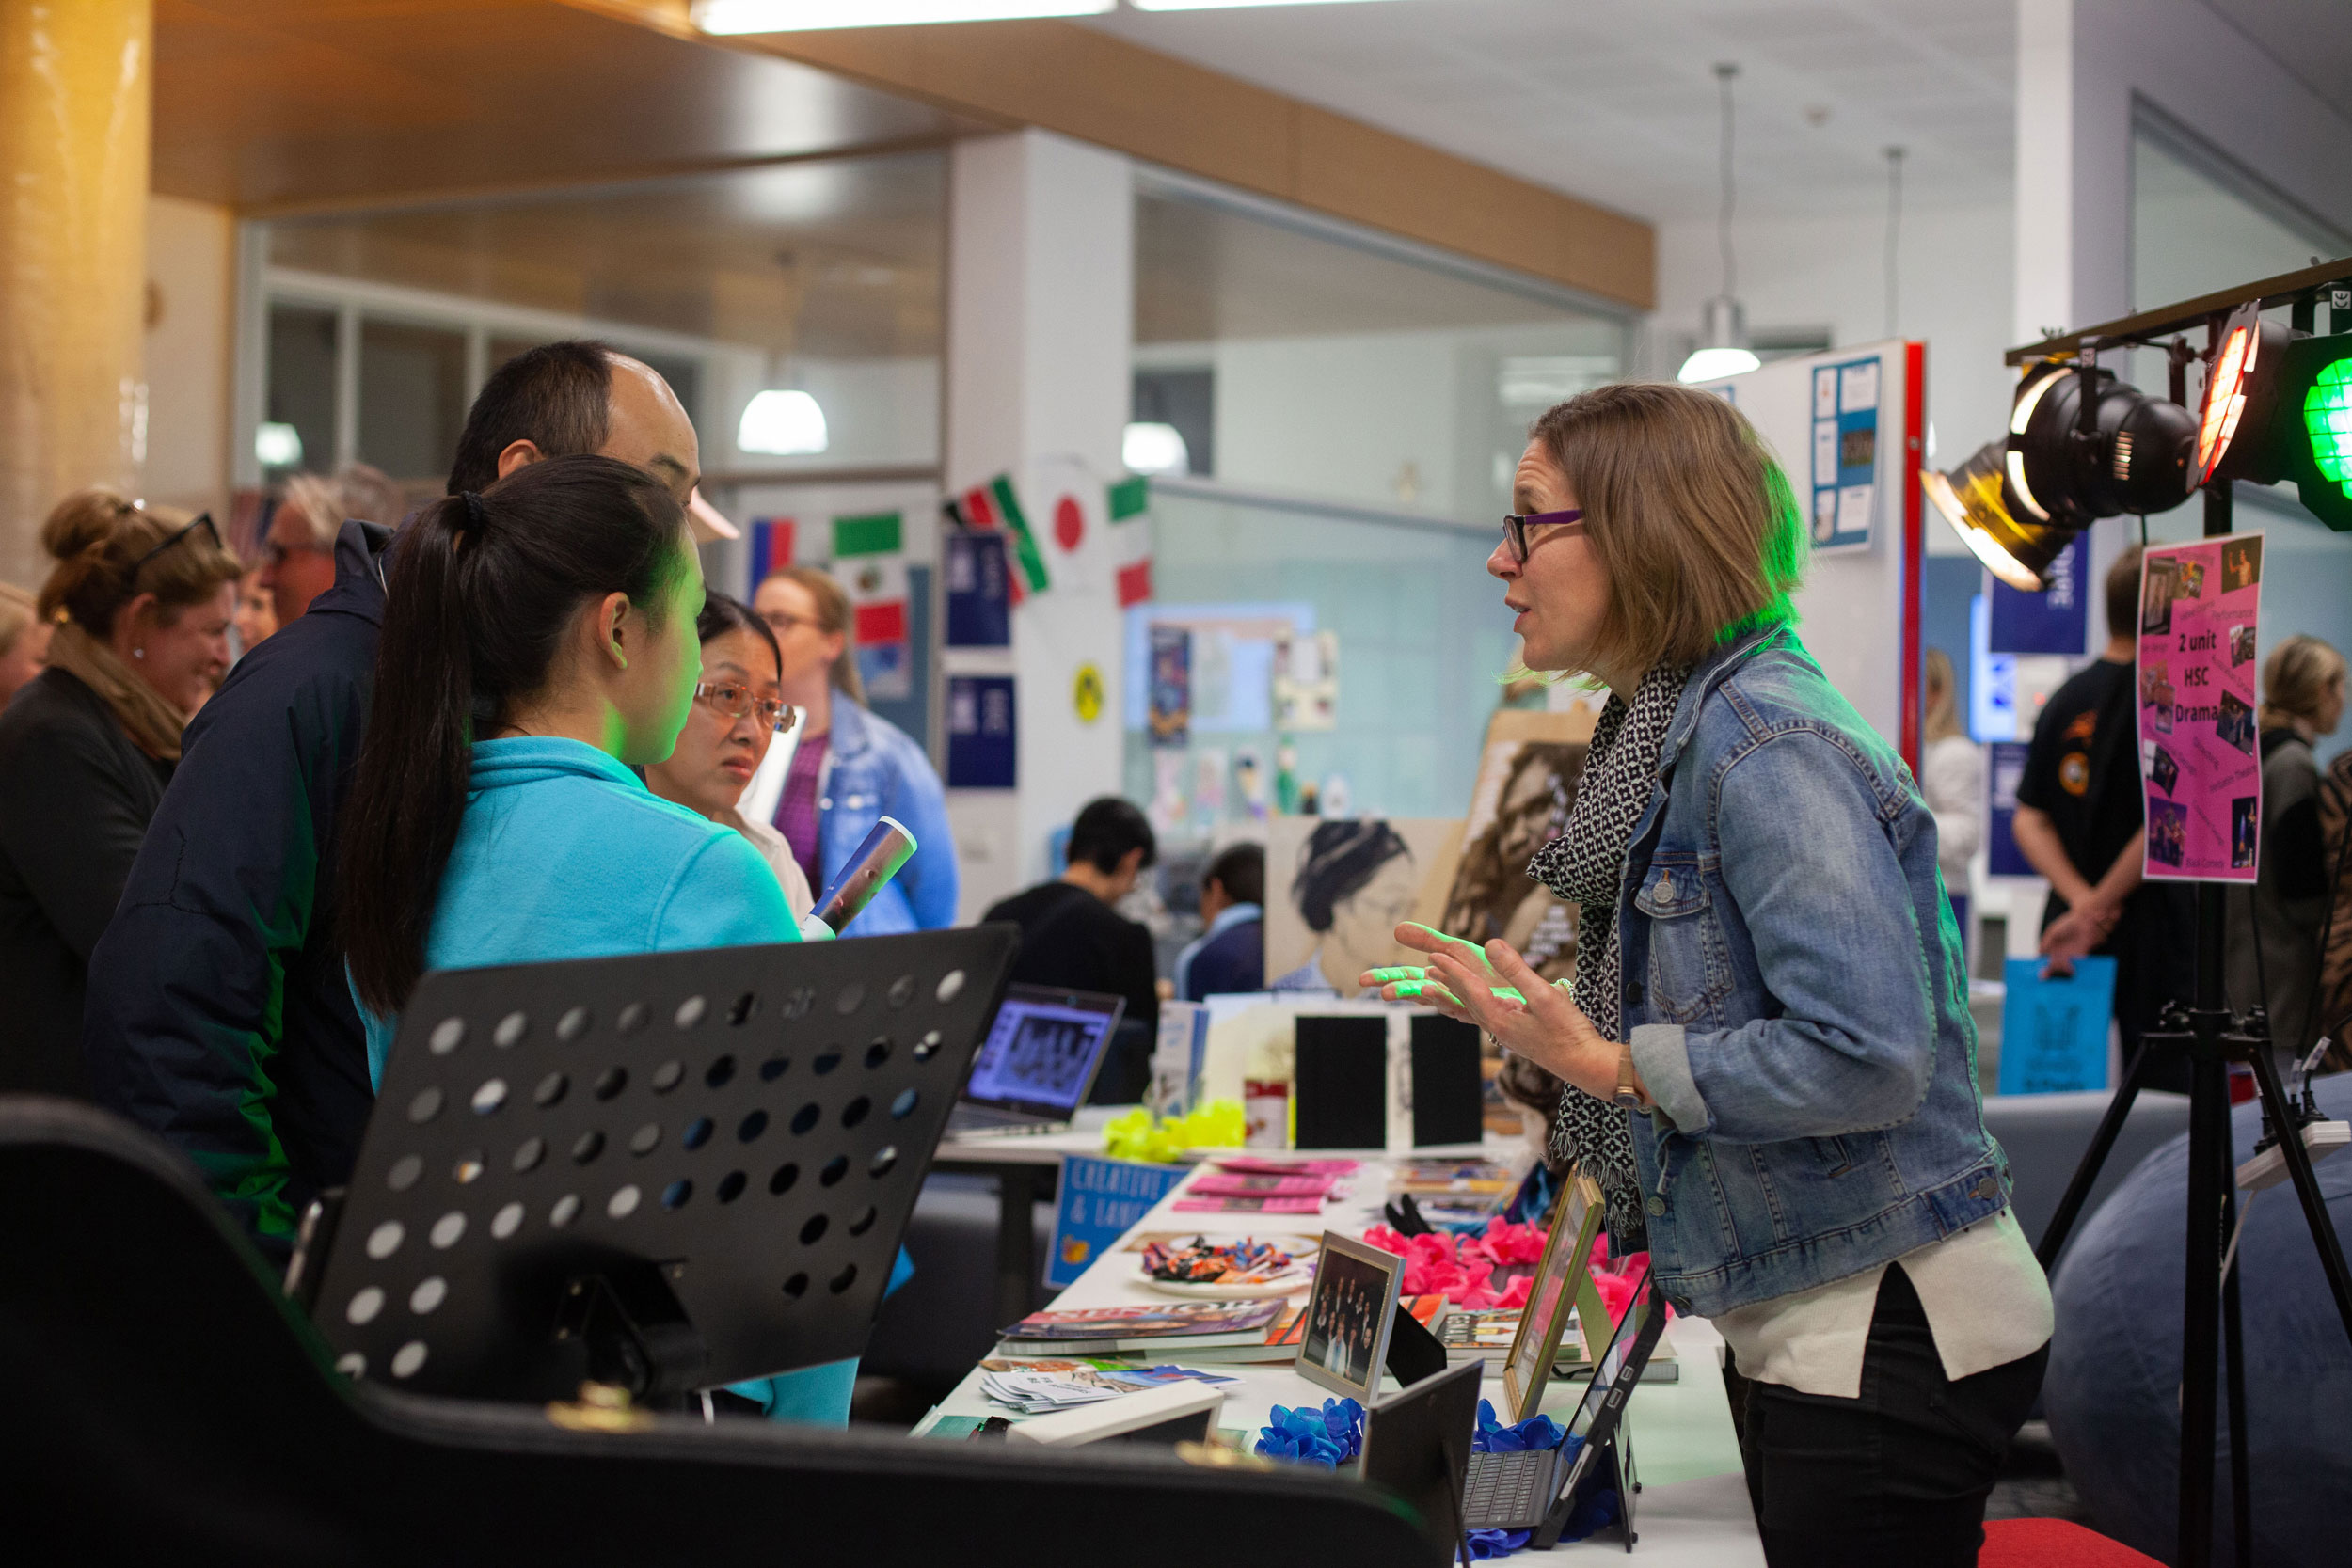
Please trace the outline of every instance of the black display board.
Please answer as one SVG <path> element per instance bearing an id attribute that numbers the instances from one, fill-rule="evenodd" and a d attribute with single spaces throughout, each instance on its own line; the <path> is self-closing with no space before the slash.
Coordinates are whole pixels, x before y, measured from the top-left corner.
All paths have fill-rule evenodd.
<path id="1" fill-rule="evenodd" d="M 312 1316 L 348 1372 L 422 1392 L 528 1400 L 569 1397 L 591 1375 L 655 1394 L 723 1384 L 860 1354 L 939 1136 L 1001 995 L 1018 931 L 997 925 L 952 931 L 436 973 L 422 980 L 404 1018 L 339 1219 L 296 1267 L 315 1276 Z"/>
<path id="2" fill-rule="evenodd" d="M 1378 1014 L 1297 1016 L 1295 1025 L 1295 1148 L 1299 1148 L 1379 1149 L 1387 1144 L 1387 1017 Z"/>
<path id="3" fill-rule="evenodd" d="M 1410 1073 L 1412 1096 L 1412 1135 L 1415 1148 L 1478 1142 L 1484 1137 L 1483 1084 L 1481 1074 L 1481 1032 L 1477 1026 L 1433 1013 L 1414 1015 L 1410 1024 Z"/>

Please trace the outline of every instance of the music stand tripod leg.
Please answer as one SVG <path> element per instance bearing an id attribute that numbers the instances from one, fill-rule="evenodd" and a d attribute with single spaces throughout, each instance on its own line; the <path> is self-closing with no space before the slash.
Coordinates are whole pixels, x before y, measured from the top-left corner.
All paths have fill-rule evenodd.
<path id="1" fill-rule="evenodd" d="M 2236 1257 L 2233 1250 L 2222 1283 L 2222 1320 L 2229 1417 L 2234 1563 L 2249 1566 L 2252 1561 L 2249 1466 L 2248 1449 L 2246 1392 L 2240 1283 Z M 2224 1194 L 2222 1226 L 2225 1237 L 2236 1234 L 2239 1208 L 2235 1196 L 2233 1148 L 2225 1145 Z"/>
<path id="2" fill-rule="evenodd" d="M 2348 1338 L 2352 1338 L 2352 1276 L 2315 1177 L 2315 1170 L 2289 1100 L 2268 1049 L 2255 1049 L 2246 1053 L 2264 1102 L 2279 1133 L 2280 1152 L 2299 1200 Z"/>

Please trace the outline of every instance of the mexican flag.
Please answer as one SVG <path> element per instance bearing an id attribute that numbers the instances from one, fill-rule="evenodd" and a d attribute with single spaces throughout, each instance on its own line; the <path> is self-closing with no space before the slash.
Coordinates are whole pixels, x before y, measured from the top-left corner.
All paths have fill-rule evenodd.
<path id="1" fill-rule="evenodd" d="M 833 520 L 834 572 L 851 600 L 853 610 L 853 641 L 860 646 L 905 642 L 908 638 L 908 577 L 902 547 L 902 518 L 897 512 L 883 514 L 840 516 Z"/>
<path id="2" fill-rule="evenodd" d="M 1107 507 L 1114 555 L 1119 605 L 1123 609 L 1153 598 L 1148 479 L 1138 474 L 1108 487 Z"/>
<path id="3" fill-rule="evenodd" d="M 983 530 L 1001 529 L 1012 536 L 1008 560 L 1011 601 L 1018 605 L 1028 592 L 1042 592 L 1051 584 L 1044 560 L 1009 474 L 999 474 L 986 486 L 976 487 L 962 495 L 961 509 L 967 526 Z"/>

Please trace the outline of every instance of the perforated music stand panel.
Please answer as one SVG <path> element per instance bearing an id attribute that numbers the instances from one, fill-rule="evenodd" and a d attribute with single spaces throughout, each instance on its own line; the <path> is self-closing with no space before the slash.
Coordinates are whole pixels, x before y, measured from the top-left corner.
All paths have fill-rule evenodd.
<path id="1" fill-rule="evenodd" d="M 1018 933 L 1003 925 L 911 935 L 432 973 L 421 981 L 404 1016 L 325 1265 L 312 1314 L 347 1371 L 425 1392 L 523 1400 L 570 1397 L 588 1371 L 582 1341 L 555 1332 L 579 1280 L 657 1265 L 708 1348 L 706 1386 L 859 1355 L 931 1156 L 1001 993 Z"/>

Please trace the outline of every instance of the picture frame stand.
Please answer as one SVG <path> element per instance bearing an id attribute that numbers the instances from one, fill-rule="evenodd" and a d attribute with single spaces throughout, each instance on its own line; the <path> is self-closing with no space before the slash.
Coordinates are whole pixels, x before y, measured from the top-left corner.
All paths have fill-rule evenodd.
<path id="1" fill-rule="evenodd" d="M 1448 1356 L 1442 1342 L 1400 1302 L 1392 1308 L 1392 1323 L 1386 1354 L 1385 1368 L 1404 1386 L 1407 1386 L 1448 1370 Z"/>

